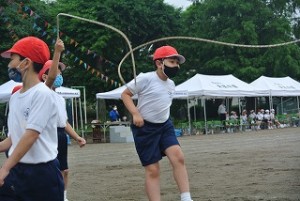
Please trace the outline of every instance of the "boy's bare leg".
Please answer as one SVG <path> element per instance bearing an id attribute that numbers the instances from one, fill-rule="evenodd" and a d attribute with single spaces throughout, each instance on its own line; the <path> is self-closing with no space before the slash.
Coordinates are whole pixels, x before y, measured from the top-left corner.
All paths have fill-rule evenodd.
<path id="1" fill-rule="evenodd" d="M 184 160 L 184 156 L 182 151 L 179 145 L 175 145 L 170 147 L 165 151 L 165 152 L 170 161 L 171 164 L 173 168 L 173 175 L 176 182 L 180 191 L 180 193 L 189 192 L 190 192 L 189 185 L 188 175 L 185 164 Z"/>
<path id="2" fill-rule="evenodd" d="M 146 177 L 145 183 L 145 187 L 147 195 L 149 199 L 149 201 L 159 201 L 161 200 L 160 193 L 160 171 L 159 164 L 157 161 L 157 163 L 146 166 L 145 167 L 145 179 Z"/>

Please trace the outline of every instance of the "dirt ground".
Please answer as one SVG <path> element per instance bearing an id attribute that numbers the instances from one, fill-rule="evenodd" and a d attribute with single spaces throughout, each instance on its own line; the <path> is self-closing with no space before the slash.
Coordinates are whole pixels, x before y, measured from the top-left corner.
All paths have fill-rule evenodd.
<path id="1" fill-rule="evenodd" d="M 191 193 L 194 201 L 300 201 L 300 128 L 286 128 L 280 129 L 228 134 L 202 135 L 178 137 L 185 155 L 187 168 L 189 173 Z M 69 148 L 70 181 L 68 191 L 68 200 L 73 201 L 143 201 L 147 200 L 144 190 L 144 171 L 140 163 L 133 143 L 89 143 L 83 149 L 72 143 Z M 171 168 L 166 157 L 161 162 L 161 187 L 162 201 L 179 201 L 179 193 L 173 178 Z M 0 159 L 2 161 L 3 155 Z"/>
<path id="2" fill-rule="evenodd" d="M 178 137 L 185 155 L 187 168 L 189 173 L 191 193 L 194 201 L 293 201 L 300 200 L 300 128 L 286 128 L 280 129 L 228 134 L 202 135 Z M 121 200 L 142 201 L 147 200 L 144 190 L 144 171 L 140 163 L 133 143 L 90 143 L 85 147 L 81 149 L 73 143 L 69 148 L 70 181 L 68 195 L 70 201 L 117 201 Z M 161 187 L 162 201 L 174 201 L 179 200 L 179 193 L 173 178 L 171 168 L 166 157 L 161 162 Z"/>

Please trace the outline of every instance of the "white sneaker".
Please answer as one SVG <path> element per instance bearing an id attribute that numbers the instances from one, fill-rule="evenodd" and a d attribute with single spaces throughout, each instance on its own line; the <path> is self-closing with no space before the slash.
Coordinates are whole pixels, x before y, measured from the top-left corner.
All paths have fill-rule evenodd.
<path id="1" fill-rule="evenodd" d="M 66 201 L 70 201 L 67 199 L 63 200 Z"/>

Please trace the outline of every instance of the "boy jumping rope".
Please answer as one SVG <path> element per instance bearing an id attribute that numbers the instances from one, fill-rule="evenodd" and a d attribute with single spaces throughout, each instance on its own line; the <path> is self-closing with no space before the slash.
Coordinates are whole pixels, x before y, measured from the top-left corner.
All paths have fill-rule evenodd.
<path id="1" fill-rule="evenodd" d="M 174 127 L 169 118 L 170 114 L 170 108 L 175 89 L 175 85 L 171 78 L 175 76 L 179 69 L 179 64 L 185 63 L 185 58 L 178 53 L 176 49 L 170 46 L 163 46 L 155 50 L 153 57 L 156 71 L 146 73 L 142 73 L 136 77 L 136 82 L 130 82 L 122 94 L 122 99 L 128 111 L 132 114 L 133 120 L 132 128 L 136 149 L 141 162 L 145 169 L 145 187 L 147 195 L 150 201 L 161 201 L 160 190 L 160 173 L 159 162 L 163 156 L 167 156 L 172 166 L 174 178 L 179 188 L 181 195 L 181 201 L 192 201 L 189 188 L 188 174 L 186 168 L 184 160 L 184 156 L 175 134 Z M 136 94 L 138 95 L 138 103 L 136 107 L 131 97 Z"/>

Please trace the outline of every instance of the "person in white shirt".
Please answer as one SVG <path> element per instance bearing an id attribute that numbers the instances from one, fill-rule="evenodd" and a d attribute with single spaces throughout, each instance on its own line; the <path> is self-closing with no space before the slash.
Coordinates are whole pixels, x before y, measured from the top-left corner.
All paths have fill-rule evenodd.
<path id="1" fill-rule="evenodd" d="M 133 133 L 136 149 L 141 162 L 145 169 L 145 188 L 149 200 L 154 201 L 161 201 L 160 186 L 160 170 L 159 161 L 166 155 L 172 165 L 174 178 L 181 194 L 181 201 L 192 201 L 190 193 L 188 175 L 185 164 L 183 153 L 175 134 L 175 130 L 173 124 L 170 119 L 170 108 L 175 90 L 175 84 L 171 79 L 176 75 L 179 69 L 179 64 L 184 63 L 185 59 L 182 55 L 179 55 L 176 49 L 170 46 L 162 46 L 154 51 L 153 59 L 156 71 L 146 73 L 142 73 L 136 77 L 136 83 L 132 80 L 122 94 L 122 99 L 126 107 L 133 117 L 133 123 L 131 127 Z M 138 102 L 136 107 L 131 97 L 136 94 L 138 95 Z"/>
<path id="2" fill-rule="evenodd" d="M 263 117 L 266 124 L 267 124 L 267 128 L 269 129 L 273 129 L 272 124 L 271 118 L 269 110 L 265 110 L 265 112 L 264 117 Z"/>
<path id="3" fill-rule="evenodd" d="M 63 179 L 59 169 L 59 163 L 56 158 L 57 154 L 57 118 L 58 112 L 52 91 L 41 82 L 38 77 L 38 73 L 45 63 L 50 57 L 50 52 L 46 43 L 35 37 L 30 36 L 21 39 L 15 43 L 11 49 L 1 54 L 1 57 L 10 58 L 9 66 L 9 76 L 12 80 L 23 83 L 22 89 L 12 95 L 9 103 L 10 107 L 8 118 L 8 136 L 4 141 L 0 142 L 0 151 L 4 151 L 9 149 L 9 156 L 3 164 L 0 170 L 0 200 L 5 200 L 9 198 L 13 200 L 38 201 L 63 201 L 63 194 L 64 188 Z"/>
<path id="4" fill-rule="evenodd" d="M 257 120 L 256 116 L 258 115 L 256 115 L 254 110 L 251 110 L 249 116 L 248 115 L 249 122 L 251 126 L 252 131 L 253 130 L 256 130 L 256 118 Z"/>
<path id="5" fill-rule="evenodd" d="M 64 49 L 64 45 L 62 40 L 58 39 L 55 45 L 55 50 L 53 60 L 48 60 L 44 65 L 42 69 L 39 73 L 39 79 L 44 82 L 47 86 L 53 90 L 54 96 L 56 100 L 58 111 L 57 133 L 58 135 L 58 152 L 57 159 L 59 160 L 61 173 L 64 179 L 64 200 L 67 201 L 67 195 L 68 179 L 69 171 L 67 158 L 68 154 L 68 142 L 66 133 L 68 133 L 72 138 L 76 140 L 80 147 L 82 147 L 86 144 L 86 140 L 78 135 L 73 129 L 69 123 L 68 124 L 67 116 L 65 100 L 61 95 L 57 94 L 54 90 L 59 87 L 63 84 L 63 78 L 61 74 L 65 66 L 63 63 L 59 62 L 60 54 Z"/>
<path id="6" fill-rule="evenodd" d="M 271 109 L 270 116 L 270 118 L 272 122 L 273 127 L 277 128 L 281 128 L 283 126 L 281 124 L 276 117 L 275 113 L 275 109 Z"/>
<path id="7" fill-rule="evenodd" d="M 221 123 L 222 121 L 223 127 L 223 132 L 226 130 L 226 126 L 227 114 L 225 103 L 224 99 L 223 101 L 222 99 L 222 103 L 219 105 L 217 113 L 218 113 Z"/>
<path id="8" fill-rule="evenodd" d="M 257 129 L 261 129 L 262 127 L 264 113 L 264 109 L 262 109 L 258 111 L 256 117 L 256 119 Z"/>

